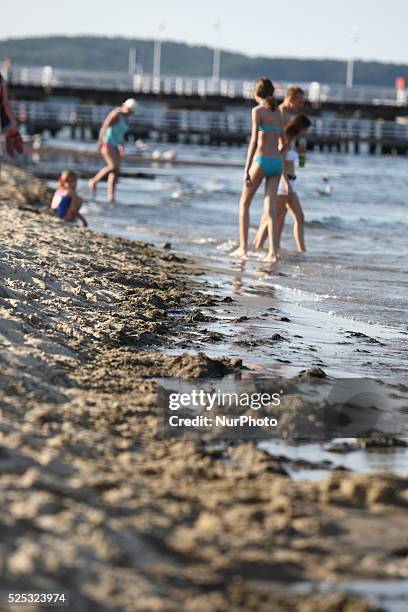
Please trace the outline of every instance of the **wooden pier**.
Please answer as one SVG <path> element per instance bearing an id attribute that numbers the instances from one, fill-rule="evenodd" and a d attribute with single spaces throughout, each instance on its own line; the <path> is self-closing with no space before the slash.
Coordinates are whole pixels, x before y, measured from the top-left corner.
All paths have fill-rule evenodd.
<path id="1" fill-rule="evenodd" d="M 144 105 L 130 118 L 129 140 L 157 141 L 175 143 L 180 142 L 213 145 L 245 145 L 248 141 L 251 129 L 249 112 L 235 110 L 228 112 L 189 110 L 172 110 L 151 105 Z M 312 117 L 312 126 L 308 134 L 308 148 L 340 152 L 406 155 L 408 151 L 408 124 L 395 122 L 364 119 L 338 119 L 330 117 Z M 96 140 L 103 121 L 110 110 L 111 106 L 102 106 L 47 102 L 13 102 L 13 110 L 23 132 L 29 135 L 48 133 L 54 137 L 64 129 L 72 140 Z"/>

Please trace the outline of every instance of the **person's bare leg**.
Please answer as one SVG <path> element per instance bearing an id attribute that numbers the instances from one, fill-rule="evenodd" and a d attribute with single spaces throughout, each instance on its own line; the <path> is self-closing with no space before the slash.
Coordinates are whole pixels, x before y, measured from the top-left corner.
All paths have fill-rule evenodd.
<path id="1" fill-rule="evenodd" d="M 97 183 L 104 179 L 113 169 L 114 165 L 113 161 L 111 157 L 110 150 L 104 147 L 101 149 L 101 154 L 106 164 L 95 176 L 88 181 L 88 184 L 91 190 L 94 191 L 96 187 Z"/>
<path id="2" fill-rule="evenodd" d="M 94 197 L 96 193 L 96 188 L 95 177 L 92 178 L 88 180 L 88 185 L 91 195 Z"/>
<path id="3" fill-rule="evenodd" d="M 88 224 L 85 218 L 79 213 L 77 213 L 77 219 L 79 219 L 85 228 L 88 227 Z"/>
<path id="4" fill-rule="evenodd" d="M 116 185 L 118 180 L 119 172 L 117 168 L 111 172 L 108 177 L 108 202 L 113 203 L 115 202 L 115 193 Z"/>
<path id="5" fill-rule="evenodd" d="M 113 203 L 115 202 L 115 193 L 116 185 L 118 181 L 118 177 L 119 175 L 118 170 L 114 170 L 109 174 L 108 179 L 108 202 Z"/>
<path id="6" fill-rule="evenodd" d="M 296 193 L 292 193 L 289 198 L 287 204 L 291 215 L 294 221 L 294 237 L 296 244 L 298 252 L 306 252 L 304 237 L 304 214 L 301 206 L 300 201 Z"/>
<path id="7" fill-rule="evenodd" d="M 286 203 L 288 196 L 278 196 L 277 201 L 277 216 L 278 238 L 278 244 L 280 249 L 281 236 L 282 235 L 286 217 L 287 212 L 287 208 Z"/>
<path id="8" fill-rule="evenodd" d="M 115 169 L 109 174 L 108 179 L 108 201 L 112 204 L 115 200 L 115 192 L 117 183 L 119 178 L 121 157 L 119 151 L 115 150 L 112 154 L 112 158 L 114 159 Z"/>
<path id="9" fill-rule="evenodd" d="M 272 177 L 267 177 L 264 202 L 264 211 L 265 219 L 267 223 L 269 243 L 268 253 L 262 261 L 275 262 L 278 257 L 278 238 L 277 215 L 277 191 L 280 179 L 280 175 Z"/>
<path id="10" fill-rule="evenodd" d="M 78 214 L 83 202 L 82 198 L 75 194 L 76 195 L 73 195 L 71 203 L 66 214 L 64 218 L 64 220 L 71 222 L 75 220 L 78 215 Z"/>
<path id="11" fill-rule="evenodd" d="M 285 204 L 286 196 L 278 196 L 277 201 L 277 217 L 278 237 L 278 241 L 279 247 L 282 232 L 284 226 L 287 209 Z M 263 213 L 257 233 L 254 241 L 254 245 L 255 249 L 260 250 L 263 246 L 266 239 L 268 235 L 268 226 L 266 218 L 264 213 Z"/>
<path id="12" fill-rule="evenodd" d="M 265 216 L 263 212 L 260 222 L 254 241 L 254 246 L 256 250 L 258 250 L 262 248 L 265 241 L 267 237 L 267 222 Z"/>
<path id="13" fill-rule="evenodd" d="M 258 230 L 256 236 L 254 240 L 254 247 L 258 250 L 262 248 L 266 239 L 268 235 L 268 230 L 267 221 L 264 213 L 263 212 Z M 285 220 L 286 212 L 285 202 L 286 200 L 286 196 L 278 196 L 277 203 L 277 216 L 278 232 L 279 244 L 280 242 L 280 238 L 282 233 Z"/>
<path id="14" fill-rule="evenodd" d="M 114 149 L 103 147 L 101 151 L 101 154 L 106 164 L 93 178 L 88 181 L 88 185 L 92 193 L 96 192 L 95 191 L 96 185 L 108 175 L 114 171 L 117 165 L 117 161 L 120 157 L 118 152 L 117 156 Z"/>
<path id="15" fill-rule="evenodd" d="M 229 254 L 232 256 L 237 257 L 247 257 L 249 222 L 249 208 L 253 198 L 264 176 L 263 172 L 258 164 L 254 163 L 251 167 L 250 172 L 251 184 L 248 186 L 244 185 L 240 199 L 239 218 L 239 223 L 240 243 L 238 249 Z"/>

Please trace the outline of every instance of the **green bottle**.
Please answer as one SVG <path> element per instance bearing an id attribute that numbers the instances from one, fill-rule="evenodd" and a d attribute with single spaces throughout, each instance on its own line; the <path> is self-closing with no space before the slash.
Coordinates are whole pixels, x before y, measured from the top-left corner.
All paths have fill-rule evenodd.
<path id="1" fill-rule="evenodd" d="M 306 159 L 306 140 L 305 138 L 301 138 L 298 142 L 299 158 L 299 165 L 300 169 L 305 167 Z"/>

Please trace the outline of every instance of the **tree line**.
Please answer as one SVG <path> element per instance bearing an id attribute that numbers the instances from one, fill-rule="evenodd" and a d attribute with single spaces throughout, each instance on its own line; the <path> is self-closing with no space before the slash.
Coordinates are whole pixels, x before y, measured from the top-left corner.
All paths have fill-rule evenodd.
<path id="1" fill-rule="evenodd" d="M 51 65 L 57 68 L 96 70 L 128 71 L 129 48 L 136 48 L 137 62 L 147 74 L 152 71 L 154 41 L 119 37 L 78 36 L 80 37 L 54 36 L 0 40 L 0 60 L 9 57 L 15 64 L 28 65 Z M 267 75 L 276 81 L 304 82 L 315 81 L 323 83 L 344 83 L 346 76 L 346 61 L 327 59 L 313 59 L 250 57 L 244 54 L 227 51 L 223 51 L 221 58 L 221 76 L 225 78 L 254 79 L 261 75 Z M 163 74 L 186 76 L 210 76 L 212 72 L 213 49 L 205 46 L 195 46 L 176 42 L 164 41 L 162 47 L 162 56 L 161 69 Z M 408 66 L 370 61 L 355 61 L 354 82 L 358 85 L 393 86 L 397 77 L 405 77 L 408 81 Z"/>

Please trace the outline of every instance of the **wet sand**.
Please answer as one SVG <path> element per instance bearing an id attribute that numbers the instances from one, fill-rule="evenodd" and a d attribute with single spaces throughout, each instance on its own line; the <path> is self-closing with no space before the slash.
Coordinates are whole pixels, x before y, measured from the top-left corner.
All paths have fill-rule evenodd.
<path id="1" fill-rule="evenodd" d="M 348 581 L 408 581 L 407 547 L 401 536 L 408 531 L 408 480 L 388 474 L 358 475 L 337 468 L 319 482 L 295 482 L 289 477 L 288 461 L 246 441 L 215 445 L 211 441 L 163 439 L 160 434 L 162 416 L 160 379 L 189 379 L 244 375 L 246 363 L 231 357 L 208 358 L 202 351 L 183 352 L 182 341 L 188 346 L 192 332 L 203 338 L 203 313 L 225 307 L 221 297 L 200 291 L 196 266 L 175 253 L 65 225 L 36 205 L 50 197 L 42 182 L 30 179 L 21 171 L 4 168 L 0 196 L 3 236 L 0 252 L 1 360 L 0 520 L 3 527 L 0 570 L 2 589 L 70 590 L 70 610 L 171 610 L 212 611 L 237 610 L 362 611 L 380 609 L 343 584 Z M 295 388 L 299 380 L 314 381 L 316 369 L 286 380 L 287 387 Z M 301 591 L 305 582 L 329 585 L 328 593 Z"/>
<path id="2" fill-rule="evenodd" d="M 288 256 L 284 254 L 278 270 L 273 266 L 261 266 L 257 272 L 246 269 L 246 262 L 234 261 L 228 268 L 217 259 L 194 258 L 201 273 L 202 290 L 222 298 L 231 295 L 231 302 L 220 302 L 212 314 L 214 318 L 206 325 L 211 354 L 226 353 L 242 357 L 246 364 L 276 376 L 291 376 L 303 367 L 323 367 L 328 374 L 337 377 L 372 377 L 397 381 L 406 380 L 408 373 L 406 358 L 408 347 L 408 331 L 401 330 L 333 315 L 325 311 L 306 307 L 299 302 L 294 294 L 279 287 L 280 277 L 286 274 L 281 271 L 289 267 Z M 282 342 L 269 341 L 275 333 L 280 333 Z M 211 342 L 211 334 L 214 330 L 218 332 L 217 341 Z M 292 266 L 299 257 L 292 254 L 291 259 Z"/>

